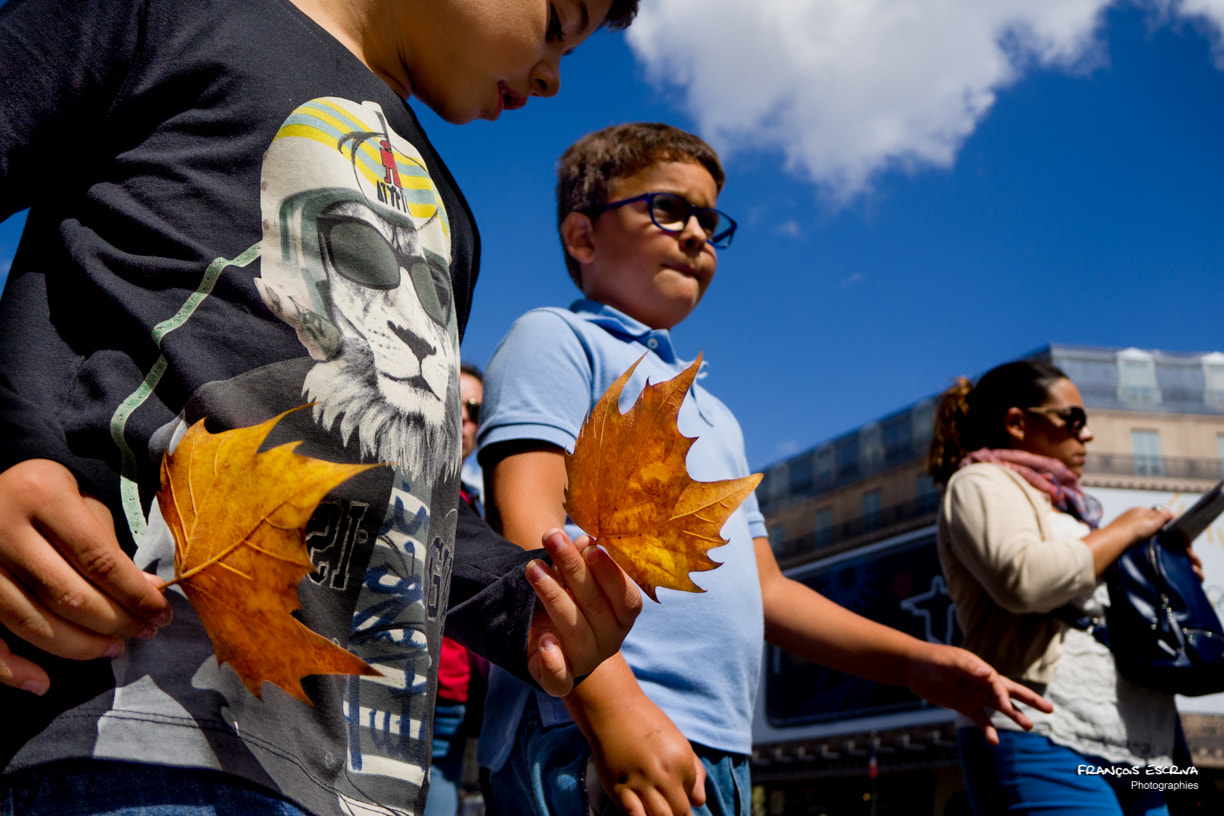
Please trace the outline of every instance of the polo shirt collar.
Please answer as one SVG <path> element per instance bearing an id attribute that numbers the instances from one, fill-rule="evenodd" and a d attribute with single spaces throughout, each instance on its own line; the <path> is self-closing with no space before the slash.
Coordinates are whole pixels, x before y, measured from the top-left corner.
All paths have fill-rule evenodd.
<path id="1" fill-rule="evenodd" d="M 663 361 L 680 369 L 687 368 L 692 362 L 677 359 L 669 331 L 652 329 L 644 324 L 605 304 L 588 299 L 580 299 L 571 304 L 570 310 L 574 313 L 614 335 L 634 340 L 653 352 Z M 698 397 L 699 388 L 694 387 L 690 393 L 699 414 L 708 424 L 714 425 L 705 399 Z M 703 360 L 694 380 L 704 379 L 708 372 L 708 361 Z"/>
<path id="2" fill-rule="evenodd" d="M 571 311 L 614 334 L 632 339 L 654 352 L 663 360 L 670 364 L 680 362 L 686 367 L 688 362 L 678 361 L 669 331 L 664 329 L 655 330 L 615 309 L 605 304 L 587 299 L 579 299 L 569 306 Z M 701 368 L 705 370 L 704 360 Z"/>

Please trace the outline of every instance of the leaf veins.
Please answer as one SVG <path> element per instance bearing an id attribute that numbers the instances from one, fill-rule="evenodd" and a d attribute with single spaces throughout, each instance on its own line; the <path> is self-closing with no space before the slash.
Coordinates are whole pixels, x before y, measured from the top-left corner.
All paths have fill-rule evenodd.
<path id="1" fill-rule="evenodd" d="M 761 481 L 761 474 L 713 482 L 698 482 L 688 476 L 685 459 L 695 439 L 680 435 L 676 425 L 679 410 L 702 362 L 700 354 L 692 365 L 672 379 L 646 386 L 635 403 L 624 415 L 619 410 L 619 397 L 641 358 L 610 386 L 587 416 L 571 454 L 566 454 L 567 486 L 565 508 L 573 522 L 593 537 L 656 603 L 658 587 L 694 592 L 704 592 L 689 577 L 689 572 L 710 570 L 721 564 L 708 556 L 708 550 L 726 544 L 720 532 L 725 521 Z"/>
<path id="2" fill-rule="evenodd" d="M 305 525 L 324 496 L 338 484 L 359 473 L 380 465 L 339 464 L 296 454 L 297 441 L 260 452 L 259 446 L 284 413 L 259 425 L 211 434 L 201 420 L 189 428 L 173 452 L 163 458 L 158 503 L 176 542 L 174 583 L 180 584 L 208 633 L 219 663 L 230 663 L 250 693 L 262 699 L 262 684 L 269 681 L 303 702 L 311 703 L 300 683 L 304 676 L 319 674 L 380 674 L 361 659 L 313 631 L 291 616 L 300 606 L 296 588 L 303 577 L 314 570 L 304 542 Z"/>

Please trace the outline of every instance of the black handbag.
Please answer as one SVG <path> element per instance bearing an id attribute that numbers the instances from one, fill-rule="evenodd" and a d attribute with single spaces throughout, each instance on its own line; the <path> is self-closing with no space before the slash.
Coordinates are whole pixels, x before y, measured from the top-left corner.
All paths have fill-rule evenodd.
<path id="1" fill-rule="evenodd" d="M 1224 627 L 1192 569 L 1186 546 L 1224 510 L 1224 481 L 1202 497 L 1190 510 L 1145 542 L 1129 547 L 1105 573 L 1111 603 L 1104 623 L 1079 615 L 1065 607 L 1056 612 L 1071 625 L 1089 631 L 1112 651 L 1119 673 L 1133 682 L 1170 693 L 1197 696 L 1224 691 Z"/>

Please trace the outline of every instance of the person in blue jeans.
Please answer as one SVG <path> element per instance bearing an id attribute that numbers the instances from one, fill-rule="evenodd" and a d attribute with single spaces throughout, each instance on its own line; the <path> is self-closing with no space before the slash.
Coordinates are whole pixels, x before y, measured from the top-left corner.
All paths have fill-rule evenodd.
<path id="1" fill-rule="evenodd" d="M 764 638 L 814 661 L 880 681 L 905 685 L 931 701 L 964 711 L 994 737 L 987 709 L 1000 709 L 1027 725 L 1008 697 L 1044 706 L 1035 692 L 1000 677 L 984 662 L 963 650 L 920 641 L 854 614 L 780 573 L 756 501 L 750 496 L 722 528 L 729 543 L 710 552 L 721 567 L 692 575 L 704 594 L 659 589 L 659 603 L 647 605 L 618 656 L 599 668 L 562 701 L 548 701 L 501 672 L 492 677 L 480 747 L 481 765 L 489 769 L 492 802 L 498 814 L 581 816 L 610 807 L 632 814 L 748 814 L 751 722 Z M 558 173 L 558 225 L 569 274 L 584 296 L 568 308 L 537 309 L 516 320 L 487 365 L 478 457 L 486 477 L 488 515 L 509 539 L 527 547 L 543 526 L 566 524 L 564 450 L 573 445 L 585 415 L 610 384 L 641 357 L 621 399 L 625 410 L 647 382 L 671 378 L 687 367 L 672 330 L 696 308 L 714 278 L 718 250 L 728 246 L 737 225 L 716 207 L 725 176 L 716 153 L 698 137 L 664 124 L 630 123 L 585 135 L 561 156 Z M 731 411 L 707 389 L 713 375 L 705 369 L 684 399 L 677 419 L 680 433 L 697 439 L 686 457 L 690 477 L 708 481 L 749 476 L 741 429 Z M 743 330 L 749 344 L 752 316 L 745 315 Z"/>
<path id="2" fill-rule="evenodd" d="M 1173 517 L 1165 508 L 1134 507 L 1104 525 L 1100 504 L 1079 485 L 1092 435 L 1080 392 L 1063 371 L 1045 360 L 1020 360 L 997 366 L 974 383 L 962 378 L 942 395 L 927 463 L 934 482 L 945 486 L 937 528 L 937 548 L 966 646 L 1016 680 L 1038 689 L 1055 705 L 1052 713 L 1032 711 L 1033 732 L 1020 732 L 998 714 L 999 744 L 987 744 L 969 721 L 960 721 L 957 733 L 967 790 L 978 816 L 1001 814 L 1160 816 L 1168 813 L 1161 791 L 1149 783 L 1169 778 L 1145 775 L 1147 767 L 1172 765 L 1178 720 L 1173 695 L 1136 685 L 1118 674 L 1111 652 L 1089 633 L 1069 627 L 1051 611 L 1068 605 L 1091 617 L 1103 617 L 1109 594 L 1100 574 L 1127 548 L 1148 538 Z"/>
<path id="3" fill-rule="evenodd" d="M 424 816 L 454 816 L 459 810 L 468 740 L 479 732 L 480 715 L 489 667 L 485 661 L 454 640 L 444 636 L 438 666 L 438 691 L 434 710 L 432 762 L 430 770 L 430 783 Z M 460 367 L 460 402 L 462 418 L 462 456 L 464 460 L 474 452 L 483 394 L 483 372 L 474 364 L 464 361 Z M 483 515 L 478 488 L 463 478 L 459 497 L 479 515 Z"/>

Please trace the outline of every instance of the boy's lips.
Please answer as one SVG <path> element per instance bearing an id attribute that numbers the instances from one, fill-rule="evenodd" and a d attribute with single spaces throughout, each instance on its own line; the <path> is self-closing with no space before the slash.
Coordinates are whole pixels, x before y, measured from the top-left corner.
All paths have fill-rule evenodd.
<path id="1" fill-rule="evenodd" d="M 515 110 L 521 108 L 527 104 L 528 98 L 518 93 L 511 88 L 504 82 L 499 82 L 498 86 L 501 102 L 501 110 Z"/>

